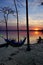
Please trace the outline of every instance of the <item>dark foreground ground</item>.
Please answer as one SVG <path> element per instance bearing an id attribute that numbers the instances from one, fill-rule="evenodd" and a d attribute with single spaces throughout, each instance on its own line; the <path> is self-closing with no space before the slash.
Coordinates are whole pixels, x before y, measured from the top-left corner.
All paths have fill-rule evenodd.
<path id="1" fill-rule="evenodd" d="M 10 46 L 6 48 L 7 47 L 1 48 L 0 49 L 0 65 L 43 65 L 43 43 L 39 43 L 41 44 L 36 44 L 30 45 L 31 49 L 31 51 L 26 51 L 27 46 L 26 45 L 22 45 L 24 46 L 18 48 L 12 47 Z"/>

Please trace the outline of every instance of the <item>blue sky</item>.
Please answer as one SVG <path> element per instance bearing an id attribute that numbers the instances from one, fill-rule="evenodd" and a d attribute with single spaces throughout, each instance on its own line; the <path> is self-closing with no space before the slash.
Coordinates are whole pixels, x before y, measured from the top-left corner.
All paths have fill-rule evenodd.
<path id="1" fill-rule="evenodd" d="M 16 9 L 14 8 L 14 3 L 13 0 L 0 0 L 0 8 L 2 8 L 2 7 L 9 7 L 9 8 Z M 19 12 L 19 20 L 21 20 L 22 21 L 22 18 L 24 20 L 24 17 L 25 17 L 25 6 L 24 7 L 23 6 L 22 7 L 19 5 L 20 7 L 18 7 L 18 12 Z M 9 15 L 9 20 L 8 20 L 9 25 L 15 25 L 16 23 L 15 21 L 16 21 L 16 17 L 13 16 L 13 15 Z M 3 14 L 1 12 L 0 15 L 1 15 L 0 18 L 2 20 L 3 17 Z M 15 24 L 13 24 L 14 22 Z M 22 22 L 21 22 L 22 25 Z M 20 4 L 18 3 L 18 4 Z M 24 3 L 23 4 L 24 5 Z"/>
<path id="2" fill-rule="evenodd" d="M 29 17 L 29 26 L 32 27 L 43 27 L 43 5 L 41 5 L 41 2 L 43 2 L 43 0 L 28 0 L 28 9 L 29 15 L 28 13 Z M 25 0 L 22 0 L 23 7 L 22 5 L 22 7 L 18 7 L 19 15 L 19 22 L 20 26 L 22 26 L 26 25 L 26 10 L 25 6 L 26 8 Z M 3 7 L 7 7 L 14 8 L 14 4 L 13 0 L 0 0 L 0 8 Z M 8 22 L 9 24 L 7 25 L 16 25 L 17 21 L 16 22 L 16 17 L 12 16 L 14 15 L 9 15 L 9 19 Z M 0 16 L 1 14 L 0 19 L 1 21 L 3 18 L 3 14 L 1 12 Z M 19 4 L 18 2 L 19 6 L 21 5 Z"/>

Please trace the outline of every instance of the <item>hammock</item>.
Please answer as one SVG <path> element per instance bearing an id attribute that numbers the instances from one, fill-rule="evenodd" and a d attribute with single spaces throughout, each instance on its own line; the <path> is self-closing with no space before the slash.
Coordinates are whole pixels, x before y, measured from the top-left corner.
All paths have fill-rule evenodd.
<path id="1" fill-rule="evenodd" d="M 14 47 L 18 47 L 23 45 L 26 39 L 26 36 L 24 39 L 18 42 L 14 40 L 3 39 L 7 42 L 7 45 L 10 45 Z"/>
<path id="2" fill-rule="evenodd" d="M 10 45 L 14 47 L 19 47 L 23 45 L 26 39 L 26 37 L 22 40 L 18 42 L 14 40 L 6 39 L 2 37 L 6 42 L 7 43 L 1 44 L 0 43 L 0 47 L 8 47 L 8 45 Z"/>

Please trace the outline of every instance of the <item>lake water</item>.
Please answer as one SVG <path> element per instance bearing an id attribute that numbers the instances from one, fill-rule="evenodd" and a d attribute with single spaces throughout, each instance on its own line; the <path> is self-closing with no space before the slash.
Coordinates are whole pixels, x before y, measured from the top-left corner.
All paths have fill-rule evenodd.
<path id="1" fill-rule="evenodd" d="M 40 35 L 43 39 L 43 32 L 39 31 L 31 31 L 29 32 L 30 44 L 33 44 L 37 42 L 37 40 L 39 37 Z M 8 35 L 10 39 L 16 39 L 17 41 L 17 31 L 8 31 Z M 26 31 L 20 31 L 19 34 L 20 41 L 21 40 L 25 39 L 23 38 L 26 37 L 27 33 L 26 35 Z M 6 34 L 5 31 L 0 31 L 0 35 L 3 35 L 3 37 L 6 38 Z M 4 39 L 3 40 L 0 36 L 0 43 L 6 42 L 4 40 Z M 27 38 L 25 43 L 26 45 L 27 42 Z"/>

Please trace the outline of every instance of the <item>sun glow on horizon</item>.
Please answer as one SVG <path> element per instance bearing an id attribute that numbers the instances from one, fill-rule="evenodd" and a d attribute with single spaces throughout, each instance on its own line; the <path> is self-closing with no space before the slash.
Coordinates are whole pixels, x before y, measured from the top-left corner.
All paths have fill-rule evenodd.
<path id="1" fill-rule="evenodd" d="M 40 29 L 38 28 L 33 29 L 36 30 L 36 31 Z"/>
<path id="2" fill-rule="evenodd" d="M 36 28 L 32 28 L 37 31 L 43 29 L 40 27 L 34 27 Z"/>

